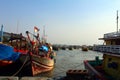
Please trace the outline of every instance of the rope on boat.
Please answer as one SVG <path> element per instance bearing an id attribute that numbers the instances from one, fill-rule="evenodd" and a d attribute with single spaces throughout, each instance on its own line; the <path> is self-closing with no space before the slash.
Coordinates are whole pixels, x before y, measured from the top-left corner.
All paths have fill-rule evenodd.
<path id="1" fill-rule="evenodd" d="M 27 60 L 29 56 L 27 56 L 23 64 L 16 73 L 15 73 L 10 77 L 12 77 L 18 74 L 22 69 L 27 61 Z"/>

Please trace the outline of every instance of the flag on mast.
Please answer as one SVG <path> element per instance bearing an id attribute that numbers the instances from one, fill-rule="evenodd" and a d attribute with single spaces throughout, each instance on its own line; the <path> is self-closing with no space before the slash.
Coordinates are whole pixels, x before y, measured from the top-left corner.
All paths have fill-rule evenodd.
<path id="1" fill-rule="evenodd" d="M 34 32 L 38 32 L 39 30 L 35 25 L 34 28 Z"/>

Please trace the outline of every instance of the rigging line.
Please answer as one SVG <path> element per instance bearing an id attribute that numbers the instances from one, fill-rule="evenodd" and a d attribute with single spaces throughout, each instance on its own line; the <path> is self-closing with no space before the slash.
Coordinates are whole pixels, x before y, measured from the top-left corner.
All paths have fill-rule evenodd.
<path id="1" fill-rule="evenodd" d="M 118 17 L 119 19 L 118 14 L 118 9 L 117 11 L 117 19 L 116 17 L 117 21 L 117 34 L 118 32 Z"/>
<path id="2" fill-rule="evenodd" d="M 16 73 L 15 73 L 10 77 L 12 77 L 18 74 L 22 69 L 27 61 L 27 60 L 29 56 L 27 56 L 23 64 Z"/>

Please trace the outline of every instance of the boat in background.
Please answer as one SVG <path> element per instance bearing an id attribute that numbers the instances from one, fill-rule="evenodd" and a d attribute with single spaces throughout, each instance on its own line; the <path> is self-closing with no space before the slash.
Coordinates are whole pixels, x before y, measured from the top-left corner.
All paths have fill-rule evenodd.
<path id="1" fill-rule="evenodd" d="M 88 51 L 88 47 L 86 45 L 82 45 L 81 49 L 82 47 L 82 51 Z"/>
<path id="2" fill-rule="evenodd" d="M 96 79 L 103 80 L 120 80 L 120 33 L 117 29 L 117 32 L 108 33 L 104 34 L 104 37 L 103 38 L 99 38 L 99 40 L 104 40 L 104 45 L 94 45 L 93 50 L 103 53 L 103 58 L 102 60 L 98 58 L 97 56 L 95 60 L 85 60 L 84 62 L 85 68 L 89 71 L 90 75 L 94 77 L 95 79 L 96 80 Z M 118 16 L 117 17 L 118 19 Z"/>
<path id="3" fill-rule="evenodd" d="M 72 46 L 68 46 L 69 51 L 70 50 L 73 50 L 73 47 Z"/>
<path id="4" fill-rule="evenodd" d="M 22 35 L 22 33 L 18 34 L 14 34 L 12 33 L 11 32 L 10 37 L 7 41 L 3 41 L 3 43 L 9 45 L 13 47 L 15 52 L 20 52 L 22 54 L 27 54 L 29 50 L 30 46 L 28 45 L 31 43 L 29 43 L 27 38 Z"/>

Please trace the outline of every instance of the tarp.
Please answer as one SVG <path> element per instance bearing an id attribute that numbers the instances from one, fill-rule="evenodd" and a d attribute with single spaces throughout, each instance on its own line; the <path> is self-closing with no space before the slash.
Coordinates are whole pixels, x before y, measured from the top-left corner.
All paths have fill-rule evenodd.
<path id="1" fill-rule="evenodd" d="M 19 58 L 20 53 L 18 52 L 14 52 L 14 51 L 13 47 L 7 45 L 1 44 L 0 45 L 0 60 L 10 60 L 14 61 Z"/>
<path id="2" fill-rule="evenodd" d="M 43 45 L 38 49 L 41 51 L 49 52 L 47 51 L 49 50 L 47 46 Z"/>

